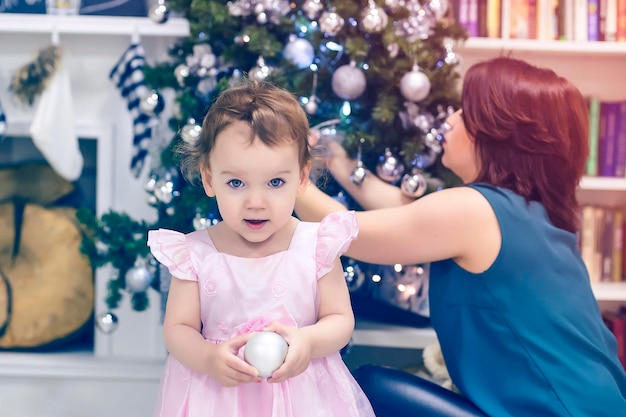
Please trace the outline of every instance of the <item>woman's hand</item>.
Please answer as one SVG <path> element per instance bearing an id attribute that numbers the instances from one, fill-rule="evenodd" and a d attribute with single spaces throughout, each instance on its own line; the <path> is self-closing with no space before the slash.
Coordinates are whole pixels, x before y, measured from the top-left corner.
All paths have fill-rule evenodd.
<path id="1" fill-rule="evenodd" d="M 208 373 L 214 377 L 220 385 L 227 387 L 234 387 L 245 383 L 258 382 L 261 380 L 258 376 L 258 371 L 239 357 L 237 355 L 240 349 L 245 345 L 252 334 L 247 334 L 235 337 L 220 344 L 210 346 L 211 350 L 208 355 Z"/>
<path id="2" fill-rule="evenodd" d="M 311 348 L 310 343 L 298 328 L 291 327 L 275 321 L 262 330 L 267 331 L 274 331 L 283 337 L 287 342 L 289 346 L 286 358 L 283 364 L 268 378 L 268 382 L 275 383 L 282 382 L 305 371 L 309 365 L 311 357 Z"/>

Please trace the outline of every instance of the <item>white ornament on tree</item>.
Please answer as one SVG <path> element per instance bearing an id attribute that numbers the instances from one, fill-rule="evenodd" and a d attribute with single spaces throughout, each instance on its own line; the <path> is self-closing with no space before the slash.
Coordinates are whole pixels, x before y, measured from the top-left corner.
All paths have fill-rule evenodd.
<path id="1" fill-rule="evenodd" d="M 109 334 L 113 332 L 118 326 L 118 318 L 114 313 L 110 312 L 104 312 L 98 314 L 95 319 L 95 322 L 98 329 L 104 333 Z"/>
<path id="2" fill-rule="evenodd" d="M 369 0 L 367 8 L 362 12 L 361 17 L 360 28 L 367 33 L 376 33 L 380 32 L 386 28 L 388 21 L 388 16 L 382 8 L 377 6 L 374 0 Z"/>
<path id="3" fill-rule="evenodd" d="M 273 68 L 267 65 L 264 60 L 263 56 L 259 56 L 257 60 L 257 66 L 252 68 L 249 73 L 250 78 L 255 79 L 261 81 L 265 80 L 271 73 L 273 70 Z"/>
<path id="4" fill-rule="evenodd" d="M 195 119 L 190 118 L 187 123 L 187 124 L 182 127 L 180 133 L 181 138 L 188 144 L 193 145 L 198 141 L 201 133 L 201 129 L 202 129 L 200 125 L 196 123 Z"/>
<path id="5" fill-rule="evenodd" d="M 150 8 L 148 12 L 149 18 L 156 23 L 161 24 L 165 23 L 169 18 L 170 10 L 169 12 L 169 7 L 165 1 L 166 0 L 157 0 L 157 3 Z"/>
<path id="6" fill-rule="evenodd" d="M 354 100 L 363 94 L 366 88 L 366 78 L 364 73 L 361 69 L 357 67 L 355 62 L 351 60 L 350 64 L 343 65 L 336 69 L 332 76 L 332 88 L 334 93 L 339 97 L 345 100 Z"/>
<path id="7" fill-rule="evenodd" d="M 133 293 L 144 292 L 150 287 L 153 277 L 148 268 L 146 260 L 142 258 L 137 258 L 133 267 L 132 267 L 126 272 L 125 277 L 126 288 L 128 291 Z"/>
<path id="8" fill-rule="evenodd" d="M 398 181 L 402 176 L 405 170 L 404 166 L 400 160 L 393 154 L 388 147 L 385 151 L 384 155 L 380 157 L 379 163 L 376 167 L 376 172 L 379 178 L 387 182 L 392 183 Z"/>
<path id="9" fill-rule="evenodd" d="M 283 51 L 283 56 L 288 60 L 301 69 L 308 67 L 312 64 L 315 56 L 314 47 L 308 40 L 291 35 L 289 41 Z"/>
<path id="10" fill-rule="evenodd" d="M 405 174 L 402 179 L 400 188 L 403 194 L 407 196 L 412 198 L 416 198 L 420 197 L 425 194 L 428 185 L 426 180 L 420 170 L 416 169 L 413 169 L 411 174 Z"/>
<path id="11" fill-rule="evenodd" d="M 400 92 L 406 99 L 414 102 L 418 102 L 424 99 L 429 95 L 431 86 L 430 81 L 426 75 L 422 72 L 416 64 L 415 64 L 410 72 L 409 72 L 403 76 L 400 82 Z"/>
<path id="12" fill-rule="evenodd" d="M 329 11 L 323 12 L 319 20 L 319 24 L 321 31 L 328 36 L 336 36 L 340 32 L 343 27 L 345 23 L 344 19 L 338 14 L 334 8 Z"/>

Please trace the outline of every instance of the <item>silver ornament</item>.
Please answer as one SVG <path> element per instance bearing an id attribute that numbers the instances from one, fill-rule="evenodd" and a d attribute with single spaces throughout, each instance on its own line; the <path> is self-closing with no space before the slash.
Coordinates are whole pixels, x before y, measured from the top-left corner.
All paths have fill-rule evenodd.
<path id="1" fill-rule="evenodd" d="M 314 115 L 317 111 L 318 110 L 317 97 L 312 95 L 304 106 L 305 112 L 309 115 Z"/>
<path id="2" fill-rule="evenodd" d="M 156 90 L 149 90 L 142 96 L 140 101 L 139 106 L 142 112 L 149 115 L 156 115 L 160 114 L 163 110 L 165 105 L 165 101 L 161 96 Z"/>
<path id="3" fill-rule="evenodd" d="M 441 143 L 444 138 L 438 133 L 437 129 L 433 128 L 424 136 L 424 144 L 430 148 L 433 151 L 438 154 L 442 152 L 442 147 Z"/>
<path id="4" fill-rule="evenodd" d="M 448 0 L 429 0 L 426 4 L 427 8 L 431 11 L 437 20 L 441 19 L 446 15 L 448 8 Z"/>
<path id="5" fill-rule="evenodd" d="M 324 3 L 320 0 L 305 0 L 301 7 L 305 14 L 309 19 L 314 20 L 325 8 Z"/>
<path id="6" fill-rule="evenodd" d="M 182 127 L 180 131 L 180 135 L 183 140 L 187 143 L 191 145 L 195 145 L 198 141 L 201 133 L 201 126 L 194 121 L 196 119 L 190 118 L 187 123 L 187 124 Z"/>
<path id="7" fill-rule="evenodd" d="M 419 170 L 415 169 L 414 168 L 411 174 L 405 174 L 401 182 L 401 190 L 403 194 L 409 197 L 414 198 L 418 198 L 424 195 L 427 189 L 427 182 L 423 175 Z"/>
<path id="8" fill-rule="evenodd" d="M 422 111 L 416 115 L 413 121 L 414 125 L 423 132 L 428 132 L 432 128 L 435 121 L 434 117 L 430 112 Z"/>
<path id="9" fill-rule="evenodd" d="M 369 171 L 367 169 L 361 160 L 358 160 L 356 166 L 350 175 L 350 179 L 353 183 L 357 185 L 361 185 L 363 182 Z"/>
<path id="10" fill-rule="evenodd" d="M 336 36 L 341 30 L 344 26 L 345 22 L 343 18 L 334 9 L 330 9 L 332 10 L 323 12 L 319 20 L 319 25 L 322 32 L 328 36 Z"/>
<path id="11" fill-rule="evenodd" d="M 299 38 L 293 35 L 292 34 L 289 41 L 283 51 L 283 56 L 295 65 L 300 69 L 306 68 L 312 64 L 315 56 L 314 47 L 309 41 L 303 38 Z"/>
<path id="12" fill-rule="evenodd" d="M 190 75 L 189 67 L 185 64 L 180 64 L 175 68 L 174 72 L 175 78 L 176 78 L 179 85 L 179 86 L 183 87 L 185 83 L 186 78 Z"/>
<path id="13" fill-rule="evenodd" d="M 249 77 L 257 80 L 262 81 L 266 79 L 272 72 L 273 68 L 265 64 L 264 57 L 260 56 L 257 60 L 257 66 L 252 68 L 249 72 Z"/>
<path id="14" fill-rule="evenodd" d="M 384 155 L 380 157 L 380 161 L 376 168 L 376 172 L 379 178 L 389 183 L 397 182 L 402 176 L 405 170 L 404 166 L 398 158 L 393 154 L 389 148 L 387 148 Z"/>
<path id="15" fill-rule="evenodd" d="M 431 166 L 435 163 L 437 157 L 437 153 L 430 148 L 426 148 L 423 153 L 416 153 L 413 160 L 411 162 L 414 166 L 420 169 L 425 169 Z"/>
<path id="16" fill-rule="evenodd" d="M 135 263 L 135 265 L 128 270 L 125 275 L 126 290 L 133 293 L 144 292 L 149 288 L 152 281 L 153 277 L 147 267 L 145 259 L 138 259 Z"/>
<path id="17" fill-rule="evenodd" d="M 194 230 L 198 231 L 199 230 L 203 230 L 207 228 L 211 225 L 210 221 L 211 220 L 204 217 L 199 213 L 197 213 L 194 218 L 192 222 L 193 224 Z"/>
<path id="18" fill-rule="evenodd" d="M 364 72 L 360 68 L 356 67 L 356 63 L 352 62 L 336 69 L 332 76 L 332 88 L 334 93 L 339 97 L 345 100 L 353 100 L 362 95 L 365 91 L 367 82 Z"/>
<path id="19" fill-rule="evenodd" d="M 148 12 L 149 18 L 156 23 L 161 24 L 167 22 L 170 13 L 168 4 L 163 0 L 158 0 L 156 4 L 151 7 Z"/>
<path id="20" fill-rule="evenodd" d="M 380 32 L 386 28 L 388 21 L 388 16 L 382 7 L 378 7 L 374 1 L 370 0 L 366 9 L 362 12 L 361 16 L 360 27 L 367 33 L 376 33 Z"/>
<path id="21" fill-rule="evenodd" d="M 392 11 L 397 11 L 400 7 L 404 7 L 406 1 L 402 0 L 385 0 L 385 5 Z"/>
<path id="22" fill-rule="evenodd" d="M 400 82 L 400 91 L 405 99 L 415 102 L 419 102 L 429 95 L 431 86 L 428 77 L 415 65 L 412 70 L 403 76 Z"/>
<path id="23" fill-rule="evenodd" d="M 348 265 L 344 270 L 344 277 L 346 281 L 349 291 L 353 292 L 357 290 L 362 286 L 365 281 L 365 275 L 357 263 L 352 265 Z"/>
<path id="24" fill-rule="evenodd" d="M 154 192 L 156 185 L 157 178 L 155 175 L 151 175 L 147 182 L 146 182 L 144 186 L 144 190 L 150 193 Z"/>
<path id="25" fill-rule="evenodd" d="M 174 194 L 174 182 L 162 179 L 157 181 L 155 185 L 154 196 L 161 202 L 168 204 L 173 200 Z"/>
<path id="26" fill-rule="evenodd" d="M 112 333 L 118 326 L 118 318 L 114 313 L 110 312 L 104 312 L 98 314 L 95 319 L 96 327 L 101 331 L 108 334 Z"/>

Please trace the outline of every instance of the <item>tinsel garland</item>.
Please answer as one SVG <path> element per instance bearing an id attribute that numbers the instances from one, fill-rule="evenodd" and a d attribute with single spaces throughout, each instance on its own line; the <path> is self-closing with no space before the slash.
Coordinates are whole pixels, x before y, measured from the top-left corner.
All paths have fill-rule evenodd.
<path id="1" fill-rule="evenodd" d="M 33 61 L 19 68 L 13 76 L 9 88 L 9 90 L 22 102 L 31 106 L 46 88 L 50 79 L 55 72 L 59 64 L 62 57 L 62 49 L 56 45 L 52 45 L 39 50 Z"/>

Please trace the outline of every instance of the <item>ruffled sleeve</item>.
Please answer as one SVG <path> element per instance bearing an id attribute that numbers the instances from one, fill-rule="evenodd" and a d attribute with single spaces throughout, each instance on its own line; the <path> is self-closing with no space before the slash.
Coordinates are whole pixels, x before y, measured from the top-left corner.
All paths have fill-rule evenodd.
<path id="1" fill-rule="evenodd" d="M 358 235 L 358 228 L 355 211 L 342 211 L 329 214 L 323 218 L 318 229 L 318 236 L 316 250 L 317 278 L 318 279 L 324 276 L 333 268 L 336 257 L 343 255 L 348 248 L 350 244 Z"/>
<path id="2" fill-rule="evenodd" d="M 148 239 L 147 243 L 154 257 L 162 264 L 167 267 L 172 276 L 184 280 L 197 281 L 197 275 L 193 267 L 192 261 L 185 234 L 176 231 L 163 229 L 153 230 L 148 231 Z"/>

